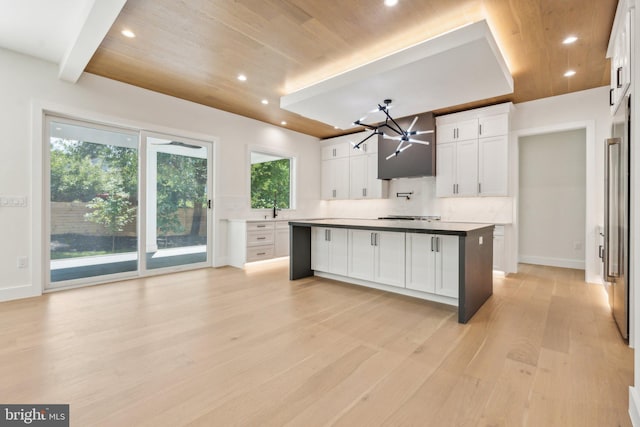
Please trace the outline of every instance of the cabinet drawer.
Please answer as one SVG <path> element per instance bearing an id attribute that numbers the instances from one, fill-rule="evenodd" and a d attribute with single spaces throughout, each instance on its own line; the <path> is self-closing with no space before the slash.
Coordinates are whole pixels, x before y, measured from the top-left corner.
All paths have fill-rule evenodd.
<path id="1" fill-rule="evenodd" d="M 272 245 L 274 241 L 274 233 L 273 228 L 272 230 L 260 231 L 253 231 L 247 233 L 247 247 L 262 245 Z"/>
<path id="2" fill-rule="evenodd" d="M 274 222 L 270 222 L 264 221 L 266 222 L 247 222 L 246 226 L 247 232 L 258 231 L 262 231 L 273 230 L 274 228 Z"/>
<path id="3" fill-rule="evenodd" d="M 273 245 L 269 245 L 265 246 L 259 246 L 251 247 L 247 248 L 247 254 L 246 258 L 247 262 L 259 261 L 273 258 L 274 254 L 274 250 Z"/>
<path id="4" fill-rule="evenodd" d="M 289 221 L 278 221 L 277 220 L 275 229 L 289 229 Z"/>

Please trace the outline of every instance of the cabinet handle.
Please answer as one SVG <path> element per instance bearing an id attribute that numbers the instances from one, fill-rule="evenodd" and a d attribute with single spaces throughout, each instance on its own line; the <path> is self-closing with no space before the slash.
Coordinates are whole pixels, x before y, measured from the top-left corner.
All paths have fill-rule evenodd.
<path id="1" fill-rule="evenodd" d="M 434 236 L 431 236 L 431 252 L 435 251 L 434 250 Z"/>
<path id="2" fill-rule="evenodd" d="M 259 256 L 262 255 L 266 255 L 266 253 L 264 252 L 260 252 L 256 254 Z"/>
<path id="3" fill-rule="evenodd" d="M 331 241 L 331 230 L 329 229 L 327 230 L 328 236 L 328 241 Z"/>
<path id="4" fill-rule="evenodd" d="M 370 245 L 373 246 L 374 246 L 374 233 L 370 233 Z"/>
<path id="5" fill-rule="evenodd" d="M 265 237 L 257 237 L 256 240 L 264 240 L 267 238 Z"/>
<path id="6" fill-rule="evenodd" d="M 375 237 L 374 238 L 374 246 L 378 246 L 378 233 L 374 233 Z"/>
<path id="7" fill-rule="evenodd" d="M 479 135 L 482 135 L 482 124 L 479 124 Z"/>
<path id="8" fill-rule="evenodd" d="M 364 143 L 363 146 L 363 152 L 367 153 L 365 152 L 367 152 L 367 143 Z"/>
<path id="9" fill-rule="evenodd" d="M 614 90 L 612 87 L 609 92 L 609 102 L 610 106 L 612 106 L 614 105 L 613 98 L 613 94 Z"/>
<path id="10" fill-rule="evenodd" d="M 622 86 L 622 73 L 623 67 L 618 67 L 616 73 L 617 84 L 617 88 L 621 88 Z"/>
<path id="11" fill-rule="evenodd" d="M 363 188 L 362 191 L 362 196 L 365 197 L 367 196 L 367 192 L 366 188 Z"/>
<path id="12" fill-rule="evenodd" d="M 334 188 L 332 191 L 332 197 L 334 197 L 335 199 L 336 195 L 336 191 Z"/>
<path id="13" fill-rule="evenodd" d="M 328 241 L 328 231 L 326 228 L 324 234 L 325 241 Z"/>
<path id="14" fill-rule="evenodd" d="M 478 192 L 480 195 L 481 191 L 481 183 L 478 183 Z"/>
<path id="15" fill-rule="evenodd" d="M 264 228 L 267 226 L 265 225 L 258 225 L 255 227 L 260 228 Z"/>
<path id="16" fill-rule="evenodd" d="M 436 243 L 436 252 L 440 252 L 440 246 L 439 241 L 440 243 L 440 239 L 439 237 L 435 237 Z"/>

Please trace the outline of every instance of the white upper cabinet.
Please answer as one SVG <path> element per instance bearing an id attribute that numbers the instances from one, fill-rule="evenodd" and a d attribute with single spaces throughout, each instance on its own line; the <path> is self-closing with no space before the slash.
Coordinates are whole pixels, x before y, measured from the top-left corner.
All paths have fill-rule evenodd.
<path id="1" fill-rule="evenodd" d="M 337 158 L 349 157 L 350 153 L 350 150 L 352 147 L 349 142 L 340 137 L 339 141 L 328 144 L 322 146 L 321 151 L 321 156 L 322 160 L 325 160 Z"/>
<path id="2" fill-rule="evenodd" d="M 436 144 L 436 197 L 508 196 L 508 149 L 509 113 L 513 107 L 511 103 L 494 106 L 437 117 Z"/>
<path id="3" fill-rule="evenodd" d="M 329 200 L 334 200 L 349 199 L 349 157 L 343 157 L 341 158 L 331 159 L 322 161 L 321 170 L 322 179 L 321 180 L 321 193 L 322 199 Z"/>
<path id="4" fill-rule="evenodd" d="M 478 119 L 471 119 L 438 126 L 436 131 L 437 133 L 438 142 L 444 143 L 464 140 L 475 139 L 478 137 Z"/>
<path id="5" fill-rule="evenodd" d="M 321 196 L 323 200 L 357 199 L 372 199 L 388 197 L 388 181 L 378 179 L 378 169 L 377 138 L 372 138 L 363 143 L 357 150 L 352 147 L 366 137 L 366 133 L 359 133 L 330 139 L 322 143 L 321 190 Z"/>
<path id="6" fill-rule="evenodd" d="M 610 38 L 607 57 L 611 58 L 610 99 L 611 112 L 615 113 L 630 86 L 631 78 L 631 24 L 632 14 L 626 1 L 619 1 L 612 32 Z"/>
<path id="7" fill-rule="evenodd" d="M 478 194 L 482 196 L 503 196 L 507 194 L 508 190 L 508 137 L 504 135 L 494 137 L 480 138 L 478 142 Z"/>
<path id="8" fill-rule="evenodd" d="M 492 137 L 496 136 L 507 135 L 509 131 L 509 117 L 507 113 L 501 114 L 488 116 L 484 117 L 480 117 L 478 121 L 478 137 L 481 138 Z"/>

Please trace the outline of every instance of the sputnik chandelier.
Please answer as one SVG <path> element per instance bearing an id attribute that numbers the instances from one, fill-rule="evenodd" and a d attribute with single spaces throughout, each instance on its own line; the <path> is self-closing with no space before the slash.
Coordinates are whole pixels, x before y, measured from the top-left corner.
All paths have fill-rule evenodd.
<path id="1" fill-rule="evenodd" d="M 421 141 L 410 137 L 423 134 L 433 133 L 433 130 L 417 131 L 412 130 L 418 119 L 418 116 L 416 116 L 410 126 L 405 130 L 390 116 L 389 111 L 391 108 L 392 99 L 384 99 L 383 104 L 378 104 L 377 108 L 368 113 L 375 113 L 380 112 L 384 113 L 386 117 L 384 123 L 375 125 L 363 123 L 367 116 L 358 119 L 352 124 L 364 127 L 373 132 L 357 144 L 352 143 L 355 149 L 360 149 L 362 144 L 375 135 L 381 135 L 385 139 L 394 140 L 399 142 L 394 152 L 386 158 L 387 160 L 398 155 L 405 150 L 412 146 L 413 143 L 425 145 L 429 145 L 429 141 Z M 396 135 L 387 135 L 384 131 L 385 127 Z"/>

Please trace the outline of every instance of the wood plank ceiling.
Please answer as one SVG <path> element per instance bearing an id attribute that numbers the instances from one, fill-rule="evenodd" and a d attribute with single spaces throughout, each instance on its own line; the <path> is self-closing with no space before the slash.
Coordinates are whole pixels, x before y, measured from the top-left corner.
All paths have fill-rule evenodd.
<path id="1" fill-rule="evenodd" d="M 122 12 L 86 68 L 87 72 L 277 125 L 286 120 L 288 128 L 323 139 L 340 133 L 332 127 L 303 117 L 279 108 L 279 98 L 285 94 L 468 23 L 486 18 L 512 72 L 515 87 L 514 94 L 435 111 L 439 114 L 506 101 L 517 103 L 602 86 L 609 84 L 609 62 L 605 57 L 609 34 L 618 0 L 400 0 L 397 6 L 389 8 L 378 0 L 129 0 Z M 579 38 L 573 45 L 563 45 L 561 41 L 571 33 Z M 127 27 L 137 35 L 132 39 L 122 36 L 121 31 Z M 570 68 L 577 74 L 570 78 L 562 76 Z M 241 83 L 236 77 L 241 73 L 247 75 L 247 81 Z"/>

